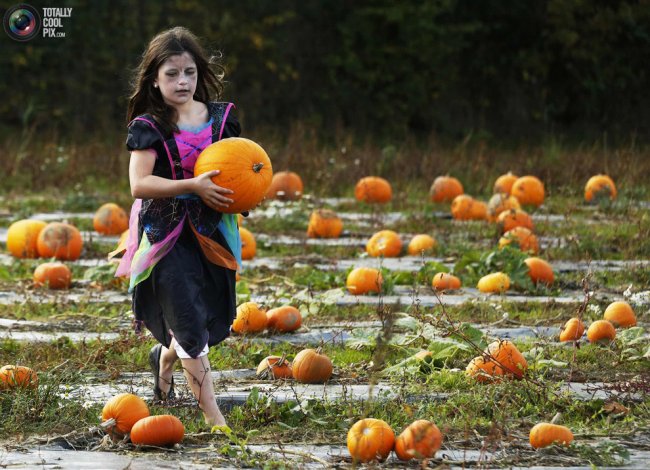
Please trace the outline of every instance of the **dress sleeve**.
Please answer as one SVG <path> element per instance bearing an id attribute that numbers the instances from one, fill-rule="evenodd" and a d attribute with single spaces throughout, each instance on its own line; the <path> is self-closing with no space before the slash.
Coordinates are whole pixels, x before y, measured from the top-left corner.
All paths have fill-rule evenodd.
<path id="1" fill-rule="evenodd" d="M 241 133 L 241 127 L 239 122 L 234 115 L 232 109 L 226 117 L 226 119 L 222 135 L 222 138 L 235 137 L 239 137 Z"/>
<path id="2" fill-rule="evenodd" d="M 133 121 L 128 128 L 128 132 L 126 142 L 126 146 L 129 151 L 138 150 L 151 149 L 156 142 L 160 140 L 159 134 L 148 124 L 142 121 Z"/>

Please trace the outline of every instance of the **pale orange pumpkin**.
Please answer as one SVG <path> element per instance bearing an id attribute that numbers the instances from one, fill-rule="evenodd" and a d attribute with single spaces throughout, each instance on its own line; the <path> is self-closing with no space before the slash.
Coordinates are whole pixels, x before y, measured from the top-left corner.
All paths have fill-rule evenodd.
<path id="1" fill-rule="evenodd" d="M 532 219 L 526 212 L 520 209 L 511 209 L 501 212 L 498 216 L 496 222 L 500 233 L 504 233 L 516 227 L 525 227 L 532 231 L 534 227 Z"/>
<path id="2" fill-rule="evenodd" d="M 253 302 L 245 302 L 237 307 L 237 312 L 236 317 L 232 325 L 232 330 L 239 334 L 257 333 L 263 331 L 267 325 L 267 316 L 265 311 L 261 309 L 257 303 Z"/>
<path id="3" fill-rule="evenodd" d="M 531 430 L 529 436 L 529 440 L 532 447 L 536 449 L 546 447 L 552 444 L 559 444 L 568 446 L 575 438 L 569 428 L 563 426 L 550 423 L 537 423 Z"/>
<path id="4" fill-rule="evenodd" d="M 77 260 L 81 254 L 83 243 L 81 234 L 77 228 L 71 224 L 56 222 L 50 222 L 39 233 L 37 241 L 37 247 L 39 256 L 47 258 L 53 257 L 62 260 Z"/>
<path id="5" fill-rule="evenodd" d="M 539 207 L 544 202 L 545 192 L 544 185 L 540 179 L 531 175 L 527 175 L 517 179 L 512 186 L 510 194 L 517 198 L 520 204 L 525 205 L 530 205 Z"/>
<path id="6" fill-rule="evenodd" d="M 388 203 L 392 198 L 392 188 L 389 182 L 383 178 L 375 176 L 369 176 L 360 179 L 355 186 L 355 197 L 359 202 L 374 203 Z"/>
<path id="7" fill-rule="evenodd" d="M 523 260 L 529 269 L 528 273 L 533 283 L 537 284 L 542 283 L 550 286 L 554 281 L 554 273 L 551 265 L 544 260 L 538 257 L 530 257 Z"/>
<path id="8" fill-rule="evenodd" d="M 512 209 L 521 209 L 521 206 L 517 198 L 505 193 L 499 193 L 493 195 L 488 202 L 488 220 L 495 222 L 500 214 L 504 211 Z"/>
<path id="9" fill-rule="evenodd" d="M 38 384 L 38 377 L 35 371 L 30 368 L 25 366 L 5 365 L 0 370 L 0 390 L 12 389 L 15 388 L 36 388 Z"/>
<path id="10" fill-rule="evenodd" d="M 511 189 L 514 183 L 519 177 L 510 172 L 506 174 L 502 175 L 497 178 L 494 184 L 493 189 L 493 193 L 504 193 L 509 194 L 511 193 Z"/>
<path id="11" fill-rule="evenodd" d="M 33 280 L 36 287 L 46 286 L 51 289 L 66 289 L 70 287 L 71 281 L 71 272 L 67 265 L 60 262 L 49 262 L 38 265 L 33 274 Z"/>
<path id="12" fill-rule="evenodd" d="M 302 320 L 301 312 L 297 308 L 290 305 L 287 305 L 268 310 L 266 313 L 267 317 L 267 327 L 269 330 L 283 332 L 289 332 L 294 331 L 300 328 Z"/>
<path id="13" fill-rule="evenodd" d="M 116 235 L 121 233 L 128 229 L 129 223 L 129 218 L 125 210 L 115 203 L 105 203 L 96 212 L 93 219 L 94 230 L 103 235 Z"/>
<path id="14" fill-rule="evenodd" d="M 398 234 L 391 230 L 382 230 L 372 235 L 366 245 L 366 252 L 373 257 L 397 257 L 401 253 L 402 247 L 402 242 Z"/>
<path id="15" fill-rule="evenodd" d="M 605 320 L 597 320 L 592 323 L 589 327 L 587 331 L 587 337 L 590 342 L 608 342 L 614 340 L 616 335 L 616 331 L 614 326 L 609 321 Z"/>
<path id="16" fill-rule="evenodd" d="M 559 338 L 561 342 L 573 341 L 577 341 L 581 338 L 584 333 L 585 329 L 584 324 L 579 318 L 575 317 L 567 321 L 562 328 Z"/>
<path id="17" fill-rule="evenodd" d="M 432 280 L 432 288 L 439 291 L 446 290 L 456 290 L 461 288 L 461 280 L 457 277 L 451 274 L 442 272 L 437 272 L 434 276 Z"/>
<path id="18" fill-rule="evenodd" d="M 515 227 L 504 234 L 499 241 L 499 248 L 502 248 L 507 245 L 512 243 L 516 243 L 522 252 L 536 254 L 539 252 L 539 244 L 536 236 L 532 231 L 525 227 Z"/>
<path id="19" fill-rule="evenodd" d="M 11 224 L 7 232 L 6 248 L 15 258 L 34 258 L 38 257 L 37 240 L 40 233 L 47 224 L 39 220 L 24 219 Z"/>
<path id="20" fill-rule="evenodd" d="M 269 356 L 262 360 L 258 366 L 256 372 L 257 376 L 262 379 L 289 379 L 293 377 L 291 364 L 284 355 L 282 356 Z"/>
<path id="21" fill-rule="evenodd" d="M 352 270 L 348 275 L 346 281 L 346 286 L 349 292 L 354 295 L 363 295 L 371 292 L 380 293 L 383 285 L 383 277 L 380 271 L 374 268 L 360 267 Z"/>
<path id="22" fill-rule="evenodd" d="M 453 218 L 457 220 L 472 220 L 472 213 L 473 199 L 470 195 L 462 194 L 455 197 L 452 202 L 450 210 Z"/>
<path id="23" fill-rule="evenodd" d="M 149 408 L 142 398 L 130 393 L 123 393 L 115 396 L 108 400 L 102 411 L 102 420 L 108 432 L 115 437 L 116 436 L 124 435 L 130 432 L 132 428 L 140 419 L 148 417 L 150 414 Z M 114 422 L 105 423 L 110 420 L 114 420 Z"/>
<path id="24" fill-rule="evenodd" d="M 321 347 L 316 350 L 308 348 L 301 351 L 296 355 L 292 363 L 292 375 L 298 382 L 305 383 L 324 383 L 331 377 L 333 370 L 333 366 L 329 357 L 321 352 Z"/>
<path id="25" fill-rule="evenodd" d="M 254 258 L 256 254 L 256 241 L 254 236 L 251 231 L 243 227 L 239 227 L 239 232 L 242 246 L 241 250 L 241 254 L 242 260 L 250 260 Z"/>
<path id="26" fill-rule="evenodd" d="M 311 212 L 307 230 L 307 234 L 309 238 L 338 238 L 343 230 L 343 222 L 334 211 L 327 209 L 318 209 Z"/>
<path id="27" fill-rule="evenodd" d="M 203 150 L 197 159 L 194 169 L 194 177 L 215 170 L 220 170 L 219 174 L 210 179 L 218 185 L 233 191 L 228 197 L 234 201 L 226 208 L 220 208 L 221 212 L 237 214 L 248 211 L 256 207 L 264 198 L 271 183 L 273 173 L 270 159 L 264 149 L 256 143 L 248 139 L 237 137 L 230 137 L 211 144 Z"/>
<path id="28" fill-rule="evenodd" d="M 297 173 L 290 171 L 281 171 L 274 174 L 270 185 L 266 195 L 266 199 L 274 199 L 288 201 L 292 201 L 299 200 L 303 194 L 303 181 Z"/>
<path id="29" fill-rule="evenodd" d="M 375 460 L 382 461 L 387 458 L 394 446 L 395 442 L 395 436 L 393 430 L 385 421 L 372 418 L 367 418 L 358 421 L 351 427 L 347 435 L 347 446 L 353 461 L 363 463 Z"/>
<path id="30" fill-rule="evenodd" d="M 617 191 L 613 180 L 608 175 L 600 174 L 591 177 L 586 184 L 584 194 L 586 202 L 595 202 L 602 199 L 607 199 L 614 200 L 617 196 Z"/>
<path id="31" fill-rule="evenodd" d="M 486 275 L 479 279 L 477 286 L 478 290 L 484 293 L 503 293 L 509 289 L 511 284 L 510 279 L 508 275 L 502 272 L 497 272 Z"/>
<path id="32" fill-rule="evenodd" d="M 603 319 L 609 321 L 616 327 L 628 328 L 636 325 L 637 321 L 634 310 L 632 308 L 626 301 L 614 301 L 605 310 Z"/>
<path id="33" fill-rule="evenodd" d="M 154 416 L 149 416 L 141 419 L 136 422 L 131 429 L 130 436 L 131 442 L 136 445 L 162 446 L 172 446 L 181 442 L 184 437 L 185 428 L 181 421 L 176 417 L 172 415 L 158 415 Z"/>
<path id="34" fill-rule="evenodd" d="M 440 448 L 442 443 L 443 436 L 439 429 L 433 422 L 421 419 L 413 422 L 396 438 L 394 449 L 397 456 L 400 460 L 407 461 L 411 459 L 423 460 L 433 457 Z"/>
<path id="35" fill-rule="evenodd" d="M 425 234 L 416 234 L 411 240 L 408 245 L 407 250 L 408 254 L 412 256 L 419 256 L 430 253 L 434 252 L 437 246 L 437 243 L 435 239 L 429 235 Z"/>

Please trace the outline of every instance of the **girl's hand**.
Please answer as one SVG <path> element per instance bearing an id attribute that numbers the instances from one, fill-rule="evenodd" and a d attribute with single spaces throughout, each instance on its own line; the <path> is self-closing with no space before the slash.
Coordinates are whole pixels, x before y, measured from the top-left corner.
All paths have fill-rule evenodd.
<path id="1" fill-rule="evenodd" d="M 215 170 L 203 174 L 195 178 L 195 188 L 194 192 L 200 197 L 206 205 L 215 210 L 219 211 L 224 208 L 227 208 L 234 200 L 229 198 L 226 195 L 235 193 L 232 190 L 219 186 L 212 182 L 211 178 L 219 174 L 221 170 Z"/>

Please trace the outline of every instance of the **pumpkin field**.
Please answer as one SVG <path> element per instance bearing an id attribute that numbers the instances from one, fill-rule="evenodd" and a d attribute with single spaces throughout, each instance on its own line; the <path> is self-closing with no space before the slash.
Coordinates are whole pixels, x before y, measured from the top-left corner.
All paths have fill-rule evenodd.
<path id="1" fill-rule="evenodd" d="M 166 402 L 154 402 L 147 356 L 155 341 L 146 330 L 135 330 L 127 280 L 113 276 L 128 232 L 129 193 L 105 192 L 86 198 L 13 193 L 0 201 L 0 383 L 0 467 L 93 468 L 100 461 L 108 468 L 300 468 L 571 467 L 647 468 L 650 463 L 650 242 L 650 200 L 606 175 L 595 175 L 577 185 L 553 188 L 533 174 L 496 174 L 479 194 L 469 195 L 462 175 L 433 175 L 429 186 L 402 185 L 368 174 L 333 197 L 312 190 L 299 174 L 275 166 L 273 180 L 261 204 L 239 219 L 243 261 L 237 281 L 237 314 L 231 336 L 209 352 L 216 395 L 229 427 L 209 429 L 179 367 L 175 373 L 177 396 Z"/>

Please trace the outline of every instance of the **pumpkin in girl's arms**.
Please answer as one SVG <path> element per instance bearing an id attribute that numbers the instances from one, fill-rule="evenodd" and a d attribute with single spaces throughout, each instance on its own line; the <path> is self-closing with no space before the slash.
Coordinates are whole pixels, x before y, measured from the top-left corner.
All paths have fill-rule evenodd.
<path id="1" fill-rule="evenodd" d="M 39 256 L 46 258 L 54 257 L 60 260 L 77 260 L 82 252 L 83 242 L 80 231 L 74 226 L 70 224 L 58 222 L 50 222 L 40 232 L 37 241 L 37 247 Z"/>
<path id="2" fill-rule="evenodd" d="M 266 199 L 274 199 L 286 201 L 292 201 L 299 200 L 303 194 L 303 181 L 297 173 L 290 171 L 281 171 L 274 174 L 269 188 L 266 195 Z"/>
<path id="3" fill-rule="evenodd" d="M 161 446 L 172 446 L 182 441 L 184 436 L 185 428 L 181 421 L 176 417 L 172 415 L 157 415 L 143 418 L 137 421 L 133 426 L 130 433 L 130 438 L 132 443 L 138 445 Z"/>
<path id="4" fill-rule="evenodd" d="M 369 176 L 363 178 L 358 181 L 355 187 L 355 198 L 359 201 L 369 203 L 386 203 L 390 201 L 392 197 L 392 189 L 390 183 L 383 178 L 375 176 Z"/>
<path id="5" fill-rule="evenodd" d="M 316 350 L 308 348 L 301 351 L 296 355 L 292 363 L 292 375 L 298 382 L 305 383 L 324 383 L 331 377 L 333 370 L 333 366 L 329 357 L 321 352 L 321 347 Z"/>
<path id="6" fill-rule="evenodd" d="M 245 302 L 237 307 L 236 317 L 232 325 L 232 329 L 235 333 L 244 334 L 261 332 L 267 327 L 267 316 L 265 311 L 261 309 L 257 303 L 253 302 Z"/>
<path id="7" fill-rule="evenodd" d="M 7 232 L 7 238 L 6 243 L 7 249 L 15 258 L 34 258 L 38 257 L 37 240 L 40 233 L 47 224 L 44 221 L 24 219 L 11 224 Z"/>
<path id="8" fill-rule="evenodd" d="M 70 287 L 71 281 L 71 272 L 67 265 L 60 262 L 47 262 L 39 265 L 35 270 L 33 276 L 34 285 L 38 287 L 45 286 L 51 289 L 66 289 Z"/>
<path id="9" fill-rule="evenodd" d="M 142 398 L 130 393 L 124 393 L 114 396 L 108 400 L 103 408 L 101 417 L 103 425 L 111 436 L 116 438 L 131 432 L 132 427 L 141 419 L 150 416 L 149 408 Z"/>
<path id="10" fill-rule="evenodd" d="M 248 211 L 256 207 L 264 198 L 271 184 L 273 172 L 271 162 L 267 154 L 261 146 L 248 139 L 237 137 L 230 137 L 211 144 L 203 150 L 197 159 L 194 169 L 194 177 L 215 170 L 220 170 L 219 174 L 210 178 L 214 183 L 222 187 L 232 190 L 234 193 L 226 196 L 234 201 L 226 208 L 219 209 L 223 212 L 236 214 Z"/>
<path id="11" fill-rule="evenodd" d="M 282 356 L 269 356 L 262 360 L 258 366 L 255 374 L 260 378 L 265 379 L 288 379 L 293 378 L 291 364 L 284 355 Z"/>
<path id="12" fill-rule="evenodd" d="M 12 365 L 4 365 L 0 370 L 0 390 L 16 388 L 35 388 L 38 384 L 38 377 L 35 371 L 28 367 Z"/>
<path id="13" fill-rule="evenodd" d="M 343 222 L 334 211 L 327 209 L 318 209 L 313 211 L 310 217 L 306 235 L 310 238 L 338 238 L 343 230 Z"/>
<path id="14" fill-rule="evenodd" d="M 99 233 L 105 235 L 116 235 L 121 233 L 128 229 L 129 221 L 128 215 L 121 207 L 114 203 L 106 203 L 99 208 L 94 215 L 93 222 L 94 229 Z"/>
<path id="15" fill-rule="evenodd" d="M 369 462 L 375 460 L 382 461 L 387 458 L 394 446 L 395 442 L 395 436 L 391 427 L 383 420 L 371 418 L 366 418 L 358 421 L 350 428 L 347 437 L 347 447 L 354 462 Z"/>
<path id="16" fill-rule="evenodd" d="M 300 328 L 302 320 L 301 312 L 296 308 L 290 305 L 279 307 L 267 311 L 267 329 L 280 332 L 289 332 L 294 331 Z"/>
<path id="17" fill-rule="evenodd" d="M 254 258 L 256 254 L 256 242 L 253 234 L 247 229 L 243 227 L 239 227 L 240 238 L 242 244 L 242 248 L 241 252 L 242 260 L 250 260 Z"/>

